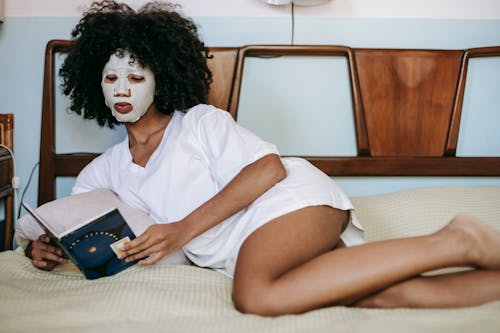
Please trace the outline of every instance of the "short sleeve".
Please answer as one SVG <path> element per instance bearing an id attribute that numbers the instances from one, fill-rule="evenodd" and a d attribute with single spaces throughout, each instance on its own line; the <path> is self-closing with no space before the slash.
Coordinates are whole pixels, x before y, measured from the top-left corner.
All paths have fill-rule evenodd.
<path id="1" fill-rule="evenodd" d="M 276 146 L 263 140 L 250 131 L 237 124 L 229 112 L 225 111 L 209 106 L 203 106 L 207 108 L 200 117 L 196 127 L 197 128 L 196 135 L 204 152 L 207 157 L 211 174 L 216 178 L 220 185 L 224 186 L 230 181 L 246 166 L 266 155 L 271 154 L 279 154 Z"/>

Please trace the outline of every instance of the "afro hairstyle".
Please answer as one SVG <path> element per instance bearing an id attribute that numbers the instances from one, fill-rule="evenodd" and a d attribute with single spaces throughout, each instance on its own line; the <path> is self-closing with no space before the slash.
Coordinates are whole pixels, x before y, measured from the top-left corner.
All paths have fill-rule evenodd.
<path id="1" fill-rule="evenodd" d="M 127 5 L 108 0 L 98 2 L 94 2 L 84 14 L 72 32 L 72 42 L 70 50 L 59 72 L 62 82 L 63 93 L 71 98 L 70 109 L 86 119 L 96 119 L 99 125 L 112 127 L 118 123 L 105 104 L 101 84 L 103 68 L 113 54 L 122 55 L 128 52 L 132 59 L 145 68 L 149 68 L 155 75 L 156 87 L 154 104 L 159 112 L 171 115 L 175 110 L 184 111 L 195 105 L 206 102 L 212 75 L 207 65 L 207 60 L 210 56 L 207 48 L 199 38 L 196 25 L 189 19 L 182 16 L 176 11 L 177 6 L 168 3 L 152 2 L 145 5 L 136 11 Z"/>

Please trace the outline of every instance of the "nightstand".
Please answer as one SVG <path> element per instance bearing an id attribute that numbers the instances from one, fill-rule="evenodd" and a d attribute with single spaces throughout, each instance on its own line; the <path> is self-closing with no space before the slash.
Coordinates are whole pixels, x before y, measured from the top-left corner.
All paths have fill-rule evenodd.
<path id="1" fill-rule="evenodd" d="M 4 232 L 0 234 L 4 234 L 4 238 L 0 242 L 3 246 L 0 250 L 8 250 L 12 249 L 14 218 L 14 190 L 11 183 L 13 175 L 13 160 L 7 149 L 0 147 L 0 199 L 4 200 L 5 219 L 2 227 Z"/>

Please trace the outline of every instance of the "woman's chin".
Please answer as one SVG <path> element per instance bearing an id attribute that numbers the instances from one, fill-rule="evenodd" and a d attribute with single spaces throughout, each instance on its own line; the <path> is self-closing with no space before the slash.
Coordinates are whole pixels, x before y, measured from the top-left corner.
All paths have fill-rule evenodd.
<path id="1" fill-rule="evenodd" d="M 116 119 L 118 121 L 123 123 L 132 122 L 132 123 L 135 122 L 140 119 L 140 115 L 139 117 L 138 114 L 132 110 L 132 111 L 125 113 L 121 113 L 117 111 L 113 110 L 113 115 Z"/>

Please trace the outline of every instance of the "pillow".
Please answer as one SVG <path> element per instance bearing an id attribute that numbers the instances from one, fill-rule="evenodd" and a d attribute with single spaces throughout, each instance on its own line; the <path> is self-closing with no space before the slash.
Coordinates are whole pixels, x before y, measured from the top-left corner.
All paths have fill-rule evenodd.
<path id="1" fill-rule="evenodd" d="M 100 189 L 61 198 L 47 203 L 39 207 L 35 210 L 41 217 L 50 222 L 52 226 L 59 230 L 66 230 L 73 226 L 92 219 L 114 208 L 118 209 L 136 235 L 140 235 L 151 225 L 155 223 L 148 215 L 137 209 L 131 207 L 122 202 L 114 192 L 106 189 Z M 16 240 L 21 246 L 25 247 L 28 240 L 32 240 L 36 239 L 44 232 L 31 215 L 26 214 L 17 221 L 16 226 Z M 187 264 L 189 261 L 181 250 L 163 258 L 158 264 Z"/>
<path id="2" fill-rule="evenodd" d="M 357 217 L 365 229 L 365 238 L 367 242 L 393 238 L 408 237 L 429 234 L 443 227 L 454 216 L 459 213 L 467 213 L 476 216 L 500 231 L 500 186 L 453 186 L 441 186 L 410 189 L 386 194 L 361 196 L 351 198 L 356 210 Z"/>

